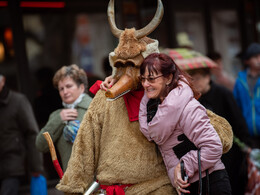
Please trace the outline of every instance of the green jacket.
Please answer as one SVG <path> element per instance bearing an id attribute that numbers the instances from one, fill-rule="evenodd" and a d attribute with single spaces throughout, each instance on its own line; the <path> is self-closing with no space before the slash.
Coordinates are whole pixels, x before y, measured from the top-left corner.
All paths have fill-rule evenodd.
<path id="1" fill-rule="evenodd" d="M 51 114 L 47 123 L 42 129 L 38 135 L 37 134 L 36 142 L 36 146 L 39 151 L 44 152 L 48 152 L 49 150 L 48 144 L 43 135 L 44 132 L 49 132 L 50 135 L 52 139 L 56 149 L 60 155 L 61 159 L 62 168 L 65 173 L 72 149 L 72 143 L 69 142 L 64 139 L 63 132 L 63 128 L 65 127 L 65 123 L 61 120 L 60 113 L 62 109 L 58 109 L 52 113 Z M 87 110 L 92 99 L 89 95 L 86 94 L 83 98 L 82 101 L 74 108 L 78 110 L 78 115 L 77 120 L 82 121 L 84 115 Z"/>

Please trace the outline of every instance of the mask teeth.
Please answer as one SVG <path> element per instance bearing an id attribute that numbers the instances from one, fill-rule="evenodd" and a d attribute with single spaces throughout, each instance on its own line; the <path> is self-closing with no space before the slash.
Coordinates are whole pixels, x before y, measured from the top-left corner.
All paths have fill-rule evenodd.
<path id="1" fill-rule="evenodd" d="M 126 91 L 118 95 L 117 97 L 113 98 L 107 98 L 107 101 L 113 101 L 121 97 L 131 91 L 129 90 Z"/>

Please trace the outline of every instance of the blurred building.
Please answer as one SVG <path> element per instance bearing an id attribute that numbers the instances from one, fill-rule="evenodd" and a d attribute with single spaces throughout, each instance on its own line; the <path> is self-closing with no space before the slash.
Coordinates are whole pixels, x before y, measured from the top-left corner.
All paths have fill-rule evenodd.
<path id="1" fill-rule="evenodd" d="M 84 68 L 90 79 L 90 85 L 97 79 L 105 78 L 104 65 L 104 59 L 117 45 L 118 41 L 110 31 L 107 18 L 107 10 L 108 0 L 33 0 L 28 1 L 18 0 L 0 0 L 0 73 L 6 75 L 8 86 L 25 94 L 33 102 L 39 96 L 39 92 L 43 83 L 39 82 L 38 71 L 46 68 L 54 72 L 63 65 L 76 64 Z M 238 57 L 251 42 L 260 42 L 260 0 L 162 0 L 164 7 L 164 16 L 160 25 L 149 37 L 159 40 L 160 47 L 173 48 L 183 46 L 188 46 L 204 54 L 215 50 L 221 53 L 226 71 L 235 76 L 242 66 L 241 61 Z M 150 22 L 155 13 L 157 4 L 157 0 L 115 0 L 116 21 L 117 27 L 121 29 L 133 27 L 140 29 Z"/>
<path id="2" fill-rule="evenodd" d="M 105 74 L 102 67 L 104 57 L 117 46 L 118 41 L 111 33 L 108 25 L 106 12 L 108 0 L 79 0 L 25 1 L 21 0 L 11 1 L 0 0 L 0 71 L 7 75 L 11 87 L 25 93 L 32 101 L 38 88 L 34 72 L 44 67 L 51 68 L 55 71 L 63 65 L 75 63 L 84 68 L 89 75 L 98 78 L 103 78 Z M 256 0 L 197 0 L 193 1 L 187 0 L 162 0 L 165 12 L 161 25 L 149 36 L 159 40 L 161 47 L 168 47 L 189 46 L 205 54 L 214 50 L 220 52 L 223 56 L 225 68 L 229 73 L 235 75 L 241 67 L 240 62 L 236 57 L 253 41 L 259 42 L 260 36 L 260 2 Z M 144 0 L 115 0 L 116 18 L 117 26 L 122 29 L 133 26 L 138 29 L 143 27 L 153 18 L 158 1 Z"/>

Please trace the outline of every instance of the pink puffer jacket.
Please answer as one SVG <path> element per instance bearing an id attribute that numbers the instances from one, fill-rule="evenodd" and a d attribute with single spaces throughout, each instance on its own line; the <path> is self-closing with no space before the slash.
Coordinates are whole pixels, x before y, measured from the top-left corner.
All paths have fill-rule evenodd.
<path id="1" fill-rule="evenodd" d="M 220 170 L 225 168 L 223 163 L 221 162 L 222 146 L 219 136 L 211 124 L 209 119 L 206 113 L 206 109 L 193 97 L 193 93 L 189 86 L 180 80 L 180 86 L 172 90 L 159 106 L 157 112 L 152 121 L 147 124 L 147 113 L 146 106 L 149 99 L 144 95 L 141 102 L 140 107 L 139 115 L 140 129 L 149 141 L 154 141 L 158 145 L 166 166 L 170 180 L 173 185 L 174 177 L 174 170 L 179 161 L 172 148 L 181 142 L 176 138 L 180 135 L 184 133 L 190 141 L 194 143 L 196 147 L 201 149 L 201 158 L 202 176 L 205 177 L 205 170 L 209 170 L 210 173 L 216 170 Z M 181 158 L 184 162 L 186 172 L 189 177 L 189 182 L 192 183 L 198 180 L 198 166 L 197 151 L 192 150 Z"/>

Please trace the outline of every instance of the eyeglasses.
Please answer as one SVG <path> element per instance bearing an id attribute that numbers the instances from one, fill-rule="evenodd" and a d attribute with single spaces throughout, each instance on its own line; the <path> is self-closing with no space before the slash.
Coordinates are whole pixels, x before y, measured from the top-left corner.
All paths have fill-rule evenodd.
<path id="1" fill-rule="evenodd" d="M 154 83 L 156 79 L 163 76 L 164 75 L 160 75 L 156 77 L 146 77 L 148 78 L 141 76 L 139 78 L 142 83 L 144 83 L 146 79 L 149 83 Z"/>

